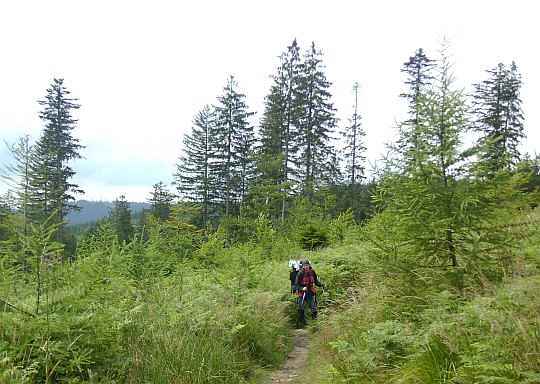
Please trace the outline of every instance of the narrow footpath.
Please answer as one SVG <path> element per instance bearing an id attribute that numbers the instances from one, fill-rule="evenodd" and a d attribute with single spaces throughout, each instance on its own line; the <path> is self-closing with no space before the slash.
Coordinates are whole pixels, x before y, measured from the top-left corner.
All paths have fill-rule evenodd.
<path id="1" fill-rule="evenodd" d="M 276 371 L 269 376 L 265 382 L 266 384 L 277 383 L 292 383 L 300 376 L 300 372 L 307 362 L 308 350 L 308 335 L 306 329 L 295 329 L 292 334 L 293 338 L 293 349 L 287 357 L 285 364 L 280 370 Z"/>

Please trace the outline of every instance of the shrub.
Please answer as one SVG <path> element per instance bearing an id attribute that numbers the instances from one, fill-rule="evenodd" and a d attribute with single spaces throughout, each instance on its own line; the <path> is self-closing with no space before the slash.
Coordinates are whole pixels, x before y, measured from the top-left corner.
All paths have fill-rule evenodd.
<path id="1" fill-rule="evenodd" d="M 321 226 L 323 225 L 316 225 L 312 223 L 308 223 L 300 228 L 298 232 L 298 240 L 301 246 L 305 250 L 314 250 L 326 247 L 329 243 L 328 236 L 326 229 Z"/>
<path id="2" fill-rule="evenodd" d="M 345 239 L 347 232 L 354 228 L 354 213 L 350 208 L 346 213 L 340 213 L 337 218 L 331 220 L 329 224 L 330 239 L 333 244 L 337 244 L 342 243 Z M 356 237 L 355 241 L 359 240 Z"/>

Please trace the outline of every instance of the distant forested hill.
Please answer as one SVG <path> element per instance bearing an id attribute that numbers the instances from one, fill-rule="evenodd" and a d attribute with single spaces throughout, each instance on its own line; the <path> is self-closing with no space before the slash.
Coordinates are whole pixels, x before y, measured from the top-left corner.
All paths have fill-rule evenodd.
<path id="1" fill-rule="evenodd" d="M 80 200 L 75 202 L 76 205 L 82 208 L 79 212 L 68 212 L 67 219 L 69 225 L 73 225 L 97 221 L 108 215 L 109 211 L 114 208 L 114 202 L 108 201 L 96 201 Z M 141 211 L 144 209 L 150 209 L 150 203 L 130 202 L 130 208 L 132 213 L 136 213 Z"/>

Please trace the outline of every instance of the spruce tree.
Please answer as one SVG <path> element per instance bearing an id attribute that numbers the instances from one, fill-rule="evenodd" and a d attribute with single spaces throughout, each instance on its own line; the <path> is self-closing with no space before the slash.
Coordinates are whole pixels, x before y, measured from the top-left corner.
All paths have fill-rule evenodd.
<path id="1" fill-rule="evenodd" d="M 281 63 L 277 70 L 277 74 L 272 76 L 273 84 L 265 100 L 265 109 L 260 122 L 260 145 L 258 149 L 257 164 L 258 180 L 257 187 L 266 186 L 265 190 L 258 192 L 265 196 L 264 200 L 266 205 L 271 204 L 278 210 L 282 223 L 285 219 L 287 199 L 291 185 L 290 180 L 291 169 L 294 159 L 296 137 L 298 133 L 298 124 L 301 111 L 299 104 L 299 91 L 301 63 L 300 49 L 295 39 L 285 52 L 279 56 Z"/>
<path id="2" fill-rule="evenodd" d="M 434 73 L 433 85 L 425 90 L 423 95 L 418 100 L 418 129 L 416 133 L 422 144 L 415 149 L 415 159 L 421 162 L 399 162 L 391 165 L 379 179 L 377 203 L 384 207 L 385 212 L 404 237 L 402 241 L 415 247 L 413 253 L 442 264 L 459 265 L 456 236 L 461 239 L 468 236 L 467 232 L 474 224 L 474 220 L 469 211 L 468 201 L 473 198 L 467 180 L 467 175 L 462 173 L 461 163 L 464 159 L 461 149 L 461 140 L 468 125 L 466 100 L 462 89 L 455 87 L 447 50 L 450 42 L 443 40 L 440 53 L 442 57 L 437 63 Z M 404 143 L 409 139 L 402 136 Z"/>
<path id="3" fill-rule="evenodd" d="M 231 75 L 222 93 L 218 98 L 218 105 L 214 106 L 215 116 L 215 126 L 216 150 L 209 169 L 218 176 L 218 184 L 215 185 L 224 206 L 224 212 L 226 216 L 239 213 L 242 200 L 247 190 L 247 185 L 252 176 L 251 172 L 252 168 L 254 139 L 253 127 L 248 120 L 254 113 L 248 111 L 248 107 L 245 102 L 245 95 L 236 91 L 237 83 Z"/>
<path id="4" fill-rule="evenodd" d="M 73 111 L 79 109 L 78 99 L 68 97 L 70 93 L 63 84 L 63 79 L 54 79 L 44 99 L 38 102 L 44 109 L 38 114 L 45 126 L 41 136 L 35 146 L 35 155 L 31 171 L 31 179 L 30 183 L 32 196 L 30 213 L 32 218 L 39 223 L 47 223 L 58 226 L 56 240 L 58 241 L 65 217 L 69 211 L 79 209 L 68 202 L 75 200 L 74 194 L 84 193 L 78 186 L 70 181 L 76 173 L 69 165 L 70 160 L 82 158 L 79 152 L 83 147 L 78 140 L 71 135 L 78 121 L 72 115 Z"/>
<path id="5" fill-rule="evenodd" d="M 248 192 L 249 187 L 253 182 L 255 178 L 255 148 L 256 138 L 254 134 L 254 127 L 248 121 L 249 117 L 255 114 L 254 112 L 247 112 L 248 107 L 242 99 L 243 95 L 236 104 L 237 112 L 235 120 L 237 127 L 233 135 L 233 147 L 235 155 L 235 159 L 237 164 L 237 192 L 239 205 L 239 214 L 243 213 L 244 200 Z"/>
<path id="6" fill-rule="evenodd" d="M 523 112 L 521 106 L 520 91 L 522 83 L 520 75 L 514 62 L 510 66 L 506 66 L 501 63 L 494 68 L 487 71 L 489 78 L 475 85 L 475 92 L 473 96 L 474 113 L 476 117 L 476 122 L 472 128 L 481 134 L 478 145 L 479 160 L 483 163 L 482 173 L 485 176 L 492 177 L 500 170 L 506 167 L 513 167 L 520 159 L 520 154 L 517 148 L 520 143 L 525 137 L 523 129 Z"/>
<path id="7" fill-rule="evenodd" d="M 176 171 L 173 176 L 174 180 L 173 184 L 176 186 L 181 198 L 200 204 L 200 209 L 201 215 L 199 225 L 205 227 L 212 209 L 218 197 L 216 190 L 218 185 L 218 178 L 213 172 L 211 164 L 215 160 L 218 145 L 213 112 L 209 106 L 205 106 L 194 118 L 191 134 L 184 136 L 182 154 L 179 159 L 179 164 L 176 165 Z"/>
<path id="8" fill-rule="evenodd" d="M 349 119 L 350 125 L 345 128 L 344 136 L 345 140 L 345 146 L 343 154 L 346 161 L 345 168 L 349 185 L 350 203 L 353 208 L 355 205 L 355 197 L 359 189 L 358 187 L 364 178 L 365 169 L 364 164 L 365 158 L 364 154 L 366 149 L 364 143 L 365 132 L 362 127 L 361 120 L 361 116 L 358 112 L 358 96 L 359 84 L 355 83 L 353 86 L 354 98 L 353 113 L 351 118 Z"/>
<path id="9" fill-rule="evenodd" d="M 398 149 L 407 163 L 409 167 L 418 167 L 422 160 L 419 156 L 423 143 L 422 133 L 424 120 L 420 110 L 423 101 L 422 99 L 431 85 L 433 80 L 433 69 L 436 64 L 434 60 L 429 59 L 421 47 L 409 59 L 404 65 L 401 71 L 407 75 L 405 83 L 409 88 L 409 92 L 401 94 L 400 97 L 407 99 L 409 103 L 408 112 L 409 118 L 400 124 L 400 138 L 398 142 Z"/>
<path id="10" fill-rule="evenodd" d="M 427 151 L 423 158 L 437 166 L 435 170 L 443 185 L 448 186 L 450 177 L 458 171 L 457 165 L 462 159 L 459 149 L 462 137 L 468 123 L 466 115 L 467 108 L 465 96 L 462 89 L 454 87 L 455 79 L 451 70 L 452 66 L 447 51 L 449 44 L 448 40 L 443 40 L 440 53 L 441 58 L 437 68 L 437 77 L 434 82 L 433 88 L 427 92 L 425 99 L 421 101 L 420 110 L 426 128 L 420 132 L 420 137 L 425 140 L 424 145 Z"/>
<path id="11" fill-rule="evenodd" d="M 337 125 L 336 111 L 331 100 L 331 95 L 329 91 L 331 84 L 327 79 L 323 71 L 322 54 L 312 42 L 311 48 L 305 53 L 303 62 L 301 66 L 301 75 L 298 93 L 299 100 L 298 104 L 302 113 L 299 117 L 298 128 L 298 134 L 295 138 L 298 156 L 296 160 L 296 174 L 301 185 L 302 194 L 308 197 L 312 196 L 318 186 L 327 185 L 337 182 L 339 175 L 339 170 L 336 163 L 336 154 L 332 141 Z"/>
<path id="12" fill-rule="evenodd" d="M 21 231 L 23 236 L 29 235 L 29 213 L 31 198 L 31 168 L 34 157 L 34 147 L 30 142 L 30 136 L 26 135 L 19 138 L 17 142 L 13 144 L 6 143 L 6 147 L 14 162 L 14 163 L 3 166 L 1 175 L 4 181 L 11 187 L 6 196 L 6 202 L 9 203 L 10 209 L 22 219 L 18 222 L 21 228 L 12 228 L 12 231 Z M 23 271 L 26 271 L 29 264 L 30 255 L 26 252 L 21 256 L 20 263 Z"/>
<path id="13" fill-rule="evenodd" d="M 442 198 L 431 208 L 435 214 L 435 220 L 443 222 L 447 221 L 444 231 L 444 242 L 453 267 L 458 265 L 454 235 L 459 232 L 461 223 L 451 220 L 462 202 L 456 201 L 454 188 L 459 178 L 459 169 L 458 164 L 463 158 L 460 151 L 461 140 L 468 124 L 466 116 L 467 109 L 466 100 L 462 89 L 454 87 L 455 79 L 451 71 L 451 65 L 447 51 L 450 42 L 443 40 L 441 51 L 441 59 L 437 68 L 437 77 L 433 88 L 427 95 L 420 108 L 420 113 L 423 114 L 428 128 L 420 133 L 420 137 L 424 140 L 427 152 L 420 156 L 423 162 L 420 167 L 422 177 L 429 174 L 441 189 L 435 188 L 434 193 Z"/>
<path id="14" fill-rule="evenodd" d="M 124 195 L 122 195 L 116 199 L 114 203 L 114 207 L 110 214 L 110 218 L 115 228 L 119 244 L 130 243 L 133 238 L 134 234 L 134 227 L 132 221 L 130 205 L 126 200 Z"/>
<path id="15" fill-rule="evenodd" d="M 174 199 L 174 195 L 169 192 L 167 188 L 166 184 L 160 181 L 153 186 L 154 190 L 151 194 L 152 196 L 148 201 L 151 205 L 150 211 L 158 220 L 163 222 L 169 218 L 171 214 L 172 210 L 172 203 Z"/>

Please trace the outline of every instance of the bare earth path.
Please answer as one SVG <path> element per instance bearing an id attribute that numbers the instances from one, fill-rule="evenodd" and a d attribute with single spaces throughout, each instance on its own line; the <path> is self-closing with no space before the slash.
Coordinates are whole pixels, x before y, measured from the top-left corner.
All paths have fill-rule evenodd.
<path id="1" fill-rule="evenodd" d="M 269 376 L 265 383 L 271 384 L 272 383 L 291 383 L 300 376 L 300 372 L 307 362 L 308 348 L 308 335 L 306 329 L 295 329 L 293 332 L 293 349 L 287 357 L 286 361 L 283 367 Z"/>

